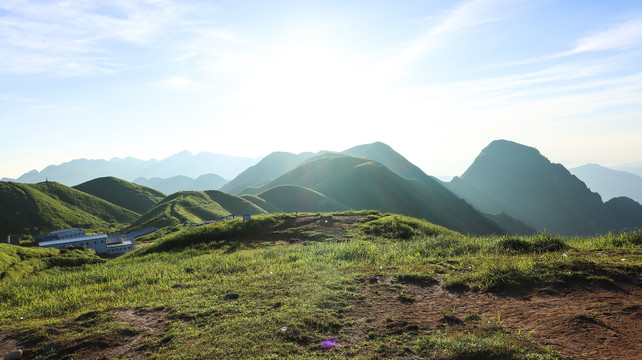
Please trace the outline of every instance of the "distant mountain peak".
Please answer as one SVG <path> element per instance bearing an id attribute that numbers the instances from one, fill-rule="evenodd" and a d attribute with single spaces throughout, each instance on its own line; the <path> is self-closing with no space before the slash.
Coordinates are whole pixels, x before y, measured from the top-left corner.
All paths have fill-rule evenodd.
<path id="1" fill-rule="evenodd" d="M 540 152 L 536 148 L 514 142 L 509 140 L 499 139 L 491 142 L 487 147 L 483 149 L 481 154 L 496 153 L 506 154 L 514 156 L 517 155 L 527 155 L 542 156 Z"/>

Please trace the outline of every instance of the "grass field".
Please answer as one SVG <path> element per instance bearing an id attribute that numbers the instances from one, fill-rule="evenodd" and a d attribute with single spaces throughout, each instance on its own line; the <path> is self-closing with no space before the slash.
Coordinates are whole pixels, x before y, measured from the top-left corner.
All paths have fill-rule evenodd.
<path id="1" fill-rule="evenodd" d="M 535 328 L 532 321 L 519 322 L 507 304 L 547 301 L 586 292 L 622 291 L 620 311 L 598 306 L 598 299 L 578 310 L 567 310 L 569 316 L 596 331 L 606 326 L 616 329 L 615 316 L 631 320 L 642 314 L 642 298 L 638 281 L 642 273 L 642 231 L 588 238 L 566 238 L 544 233 L 529 237 L 469 237 L 414 218 L 366 211 L 325 214 L 278 214 L 254 216 L 248 223 L 238 219 L 206 226 L 180 230 L 134 252 L 110 261 L 80 261 L 70 266 L 49 265 L 14 276 L 2 276 L 0 291 L 0 355 L 16 348 L 26 349 L 34 359 L 74 358 L 178 358 L 189 359 L 216 358 L 236 359 L 320 358 L 515 359 L 610 358 L 606 352 L 590 357 L 568 345 L 546 346 L 544 326 Z M 3 271 L 28 258 L 62 256 L 52 249 L 40 254 L 16 254 L 16 247 L 0 247 Z M 628 344 L 615 349 L 625 355 Z M 640 345 L 633 344 L 629 351 L 640 351 Z"/>

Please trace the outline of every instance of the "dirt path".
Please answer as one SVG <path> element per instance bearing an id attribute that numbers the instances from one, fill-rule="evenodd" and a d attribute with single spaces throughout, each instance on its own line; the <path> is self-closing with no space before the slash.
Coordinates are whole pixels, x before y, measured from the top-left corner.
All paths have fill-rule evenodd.
<path id="1" fill-rule="evenodd" d="M 351 340 L 357 343 L 366 339 L 367 328 L 377 327 L 392 334 L 421 329 L 434 329 L 443 328 L 445 315 L 457 322 L 467 316 L 477 314 L 485 321 L 501 322 L 502 328 L 513 333 L 529 334 L 533 342 L 549 346 L 566 356 L 582 359 L 638 359 L 642 353 L 642 288 L 629 284 L 606 287 L 588 285 L 570 290 L 558 289 L 544 289 L 527 296 L 504 296 L 471 292 L 449 292 L 436 285 L 404 284 L 392 285 L 389 278 L 370 278 L 363 292 L 364 299 L 373 306 L 360 306 L 347 315 L 358 319 Z M 402 288 L 404 297 L 400 300 L 399 293 Z M 367 323 L 359 320 L 368 319 Z"/>

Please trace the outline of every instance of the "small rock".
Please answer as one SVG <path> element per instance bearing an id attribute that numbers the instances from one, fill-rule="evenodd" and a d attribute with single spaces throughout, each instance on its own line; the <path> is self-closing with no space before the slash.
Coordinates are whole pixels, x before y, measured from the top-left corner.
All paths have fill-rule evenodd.
<path id="1" fill-rule="evenodd" d="M 239 294 L 235 293 L 230 293 L 222 296 L 222 299 L 225 300 L 230 300 L 237 299 L 239 298 Z"/>
<path id="2" fill-rule="evenodd" d="M 23 352 L 21 349 L 17 349 L 19 350 L 12 351 L 7 354 L 4 356 L 4 360 L 14 360 L 21 359 L 23 354 Z"/>

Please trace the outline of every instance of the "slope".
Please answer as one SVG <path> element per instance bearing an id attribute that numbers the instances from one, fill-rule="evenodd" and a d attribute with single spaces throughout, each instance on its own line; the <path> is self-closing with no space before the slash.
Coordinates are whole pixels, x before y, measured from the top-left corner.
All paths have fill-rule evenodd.
<path id="1" fill-rule="evenodd" d="M 0 182 L 0 234 L 36 234 L 64 228 L 75 227 L 96 231 L 104 231 L 118 228 L 138 218 L 138 214 L 94 196 L 72 188 L 53 182 L 49 182 L 34 184 L 24 184 L 9 182 Z"/>
<path id="2" fill-rule="evenodd" d="M 255 165 L 248 168 L 226 184 L 222 186 L 220 190 L 226 192 L 234 194 L 241 194 L 245 188 L 259 186 L 285 173 L 316 154 L 308 152 L 297 154 L 282 152 L 273 152 L 265 157 Z"/>
<path id="3" fill-rule="evenodd" d="M 149 210 L 164 198 L 165 194 L 150 188 L 129 182 L 113 177 L 102 177 L 74 186 L 73 188 L 95 196 L 102 199 L 137 213 L 142 214 Z"/>
<path id="4" fill-rule="evenodd" d="M 350 207 L 340 202 L 330 198 L 316 191 L 303 187 L 295 185 L 281 185 L 270 188 L 257 196 L 268 203 L 270 208 L 278 208 L 282 212 L 327 212 L 348 210 Z"/>
<path id="5" fill-rule="evenodd" d="M 582 166 L 570 169 L 569 171 L 585 183 L 591 190 L 599 193 L 604 201 L 618 197 L 625 196 L 642 204 L 642 177 L 631 173 L 611 169 L 595 164 L 588 164 Z"/>
<path id="6" fill-rule="evenodd" d="M 344 155 L 331 154 L 308 161 L 260 188 L 246 189 L 246 193 L 257 193 L 281 185 L 297 185 L 317 191 L 326 196 L 342 203 L 355 210 L 372 209 L 418 217 L 452 229 L 466 233 L 484 234 L 505 232 L 501 227 L 480 213 L 464 201 L 456 197 L 445 188 L 435 181 L 428 183 L 405 179 L 382 165 L 372 160 Z"/>
<path id="7" fill-rule="evenodd" d="M 618 227 L 609 222 L 609 215 L 599 195 L 590 191 L 585 184 L 574 176 L 560 164 L 553 164 L 534 148 L 503 140 L 497 140 L 488 145 L 460 178 L 455 178 L 447 185 L 450 190 L 467 201 L 480 210 L 491 213 L 504 212 L 521 220 L 541 231 L 546 230 L 556 233 L 568 235 L 586 235 L 605 232 L 609 230 L 617 230 Z"/>
<path id="8" fill-rule="evenodd" d="M 413 164 L 400 154 L 386 144 L 381 142 L 375 142 L 375 143 L 360 145 L 341 152 L 344 154 L 359 157 L 364 157 L 378 162 L 404 178 L 418 180 L 424 182 L 429 182 L 433 179 L 423 172 L 420 168 Z"/>
<path id="9" fill-rule="evenodd" d="M 267 212 L 251 202 L 237 196 L 214 190 L 210 191 L 184 191 L 173 194 L 167 197 L 129 227 L 133 230 L 151 226 L 160 228 L 165 227 L 177 227 L 183 225 L 198 223 L 214 220 L 230 215 L 253 214 L 262 214 Z"/>

